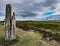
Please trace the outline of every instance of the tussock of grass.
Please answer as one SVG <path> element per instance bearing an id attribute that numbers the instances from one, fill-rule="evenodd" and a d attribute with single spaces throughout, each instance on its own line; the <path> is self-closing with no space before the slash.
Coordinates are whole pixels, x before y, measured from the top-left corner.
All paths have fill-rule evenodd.
<path id="1" fill-rule="evenodd" d="M 41 35 L 33 32 L 27 32 L 22 35 L 20 35 L 20 39 L 18 43 L 17 42 L 16 46 L 37 46 L 37 40 L 39 37 L 42 38 L 39 36 Z"/>

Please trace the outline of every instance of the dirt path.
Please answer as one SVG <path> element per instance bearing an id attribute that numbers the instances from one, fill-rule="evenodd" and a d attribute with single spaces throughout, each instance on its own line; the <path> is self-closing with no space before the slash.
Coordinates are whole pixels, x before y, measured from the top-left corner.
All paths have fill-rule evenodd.
<path id="1" fill-rule="evenodd" d="M 21 35 L 27 32 L 30 33 L 34 31 L 35 30 L 26 30 L 28 31 L 21 29 L 17 28 L 16 31 L 16 33 Z"/>

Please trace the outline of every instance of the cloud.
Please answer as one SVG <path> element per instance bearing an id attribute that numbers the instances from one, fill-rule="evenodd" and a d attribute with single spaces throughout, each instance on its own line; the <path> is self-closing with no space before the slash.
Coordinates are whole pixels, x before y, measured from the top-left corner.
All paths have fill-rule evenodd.
<path id="1" fill-rule="evenodd" d="M 20 11 L 22 12 L 16 14 L 19 16 L 26 17 L 34 17 L 38 14 L 31 11 Z"/>
<path id="2" fill-rule="evenodd" d="M 58 2 L 55 0 L 46 0 L 46 3 L 45 1 L 44 6 L 49 7 L 49 6 L 53 6 Z"/>
<path id="3" fill-rule="evenodd" d="M 16 8 L 17 15 L 20 15 L 24 17 L 32 17 L 32 16 L 37 16 L 38 15 L 38 13 L 33 13 L 34 11 L 38 11 L 39 12 L 51 11 L 51 10 L 55 9 L 55 6 L 52 6 L 56 4 L 56 0 L 40 0 L 40 1 L 37 1 L 37 0 L 32 0 L 30 1 L 28 0 L 28 1 L 26 0 L 24 3 L 26 4 L 21 4 L 21 5 L 20 4 L 17 5 L 17 4 L 14 6 Z M 24 12 L 21 12 L 20 10 L 23 10 Z M 49 2 L 48 4 L 47 2 Z M 20 6 L 22 6 L 20 7 Z M 19 6 L 20 5 L 20 6 Z M 25 13 L 24 13 L 25 12 Z"/>
<path id="4" fill-rule="evenodd" d="M 56 12 L 52 14 L 51 13 L 51 17 L 53 15 L 60 15 L 60 11 Z"/>
<path id="5" fill-rule="evenodd" d="M 22 0 L 3 0 L 4 4 L 6 4 L 11 3 L 9 4 L 17 3 L 21 3 Z"/>
<path id="6" fill-rule="evenodd" d="M 5 15 L 5 6 L 6 6 L 6 4 L 10 3 L 12 5 L 12 9 L 16 13 L 16 18 L 20 20 L 20 19 L 23 19 L 24 20 L 24 19 L 30 19 L 31 18 L 31 19 L 36 19 L 36 18 L 44 18 L 45 16 L 43 15 L 44 14 L 44 12 L 49 12 L 49 11 L 55 12 L 60 10 L 60 0 L 0 0 L 0 17 L 1 15 L 3 16 L 4 15 Z M 4 14 L 2 15 L 2 14 Z M 21 18 L 22 17 L 22 18 Z"/>
<path id="7" fill-rule="evenodd" d="M 0 21 L 3 21 L 5 17 L 6 16 L 0 16 Z"/>
<path id="8" fill-rule="evenodd" d="M 56 12 L 60 11 L 60 3 L 57 3 L 56 7 L 54 11 L 58 11 Z"/>
<path id="9" fill-rule="evenodd" d="M 29 20 L 34 20 L 34 18 L 26 17 L 25 18 L 21 16 L 17 16 L 16 19 L 16 20 L 20 21 Z"/>

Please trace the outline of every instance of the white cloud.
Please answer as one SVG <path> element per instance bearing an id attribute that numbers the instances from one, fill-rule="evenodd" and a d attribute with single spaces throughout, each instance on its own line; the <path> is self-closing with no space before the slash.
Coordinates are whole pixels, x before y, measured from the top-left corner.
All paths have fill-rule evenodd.
<path id="1" fill-rule="evenodd" d="M 47 0 L 35 0 L 35 2 L 45 2 Z"/>
<path id="2" fill-rule="evenodd" d="M 5 17 L 6 16 L 0 16 L 0 21 L 3 21 Z"/>
<path id="3" fill-rule="evenodd" d="M 60 11 L 56 12 L 50 15 L 60 15 Z"/>
<path id="4" fill-rule="evenodd" d="M 21 0 L 4 0 L 3 2 L 7 4 L 7 3 L 11 3 L 9 4 L 14 3 L 21 3 L 23 1 Z"/>
<path id="5" fill-rule="evenodd" d="M 17 20 L 21 21 L 26 20 L 34 20 L 34 18 L 32 18 L 28 17 L 24 18 L 20 16 L 21 17 L 17 16 L 16 19 Z"/>
<path id="6" fill-rule="evenodd" d="M 54 6 L 56 7 L 54 11 L 56 12 L 60 11 L 60 3 L 58 3 Z"/>

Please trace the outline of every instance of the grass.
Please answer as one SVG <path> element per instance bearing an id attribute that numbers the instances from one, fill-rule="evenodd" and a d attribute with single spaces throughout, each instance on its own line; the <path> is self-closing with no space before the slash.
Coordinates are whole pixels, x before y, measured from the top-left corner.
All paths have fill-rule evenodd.
<path id="1" fill-rule="evenodd" d="M 17 22 L 16 26 L 17 24 L 17 27 L 27 30 L 31 30 L 29 29 L 35 30 L 35 32 L 31 32 L 27 31 L 24 33 L 22 35 L 16 32 L 17 36 L 16 34 L 16 39 L 11 41 L 5 41 L 4 38 L 4 33 L 5 35 L 4 31 L 4 27 L 2 23 L 0 25 L 0 44 L 5 44 L 3 45 L 7 46 L 7 44 L 11 44 L 15 46 L 52 46 L 52 42 L 53 42 L 53 46 L 58 46 L 55 44 L 59 44 L 55 41 L 46 42 L 48 41 L 42 38 L 44 37 L 41 37 L 44 35 L 42 34 L 40 33 L 41 29 L 46 29 L 51 30 L 47 32 L 55 32 L 53 35 L 53 40 L 57 38 L 60 39 L 60 22 L 37 22 L 33 21 L 35 22 L 29 21 L 24 21 L 22 22 Z M 44 36 L 45 35 L 46 35 L 45 33 Z M 21 33 L 21 32 L 20 31 L 20 33 Z M 59 33 L 58 34 L 58 32 L 59 32 Z M 60 42 L 59 41 L 59 43 L 60 43 Z"/>
<path id="2" fill-rule="evenodd" d="M 0 33 L 0 45 L 4 45 L 5 46 L 9 45 L 20 46 L 37 46 L 37 38 L 38 38 L 40 34 L 36 33 L 36 35 L 34 32 L 30 32 L 32 33 L 27 32 L 22 35 L 21 35 L 17 33 L 16 38 L 15 40 L 9 41 L 5 41 L 4 38 L 4 34 L 5 34 L 3 30 L 4 30 L 3 27 L 4 26 L 0 24 L 1 27 L 0 30 L 1 28 Z"/>
<path id="3" fill-rule="evenodd" d="M 5 41 L 4 37 L 5 37 L 4 25 L 1 23 L 0 24 L 0 45 L 8 45 L 17 43 L 19 41 L 18 37 L 19 39 L 19 36 L 16 36 L 16 39 L 11 41 Z"/>
<path id="4" fill-rule="evenodd" d="M 60 40 L 60 22 L 55 22 L 43 21 L 45 22 L 41 21 L 19 21 L 21 22 L 17 22 L 16 26 L 23 29 L 27 31 L 30 30 L 35 30 L 36 33 L 36 31 L 39 32 L 41 34 L 43 34 L 43 38 L 47 37 L 45 38 L 50 37 L 51 37 L 51 39 L 58 41 Z"/>
<path id="5" fill-rule="evenodd" d="M 43 21 L 39 22 L 41 21 L 19 21 L 21 22 L 17 22 L 16 26 L 25 30 L 29 30 L 32 29 L 36 31 L 38 30 L 39 32 L 39 29 L 47 29 L 51 31 L 51 32 L 58 33 L 60 34 L 60 22 L 55 22 Z"/>
<path id="6" fill-rule="evenodd" d="M 13 45 L 17 43 L 18 41 L 19 43 L 19 40 L 17 36 L 16 35 L 16 39 L 9 41 L 5 41 L 5 39 L 4 38 L 0 38 L 0 45 L 4 45 L 5 46 L 9 45 Z"/>
<path id="7" fill-rule="evenodd" d="M 20 40 L 19 41 L 15 46 L 37 46 L 37 42 L 38 44 L 37 40 L 40 36 L 40 34 L 32 32 L 27 32 L 22 35 L 18 35 L 20 36 Z"/>

